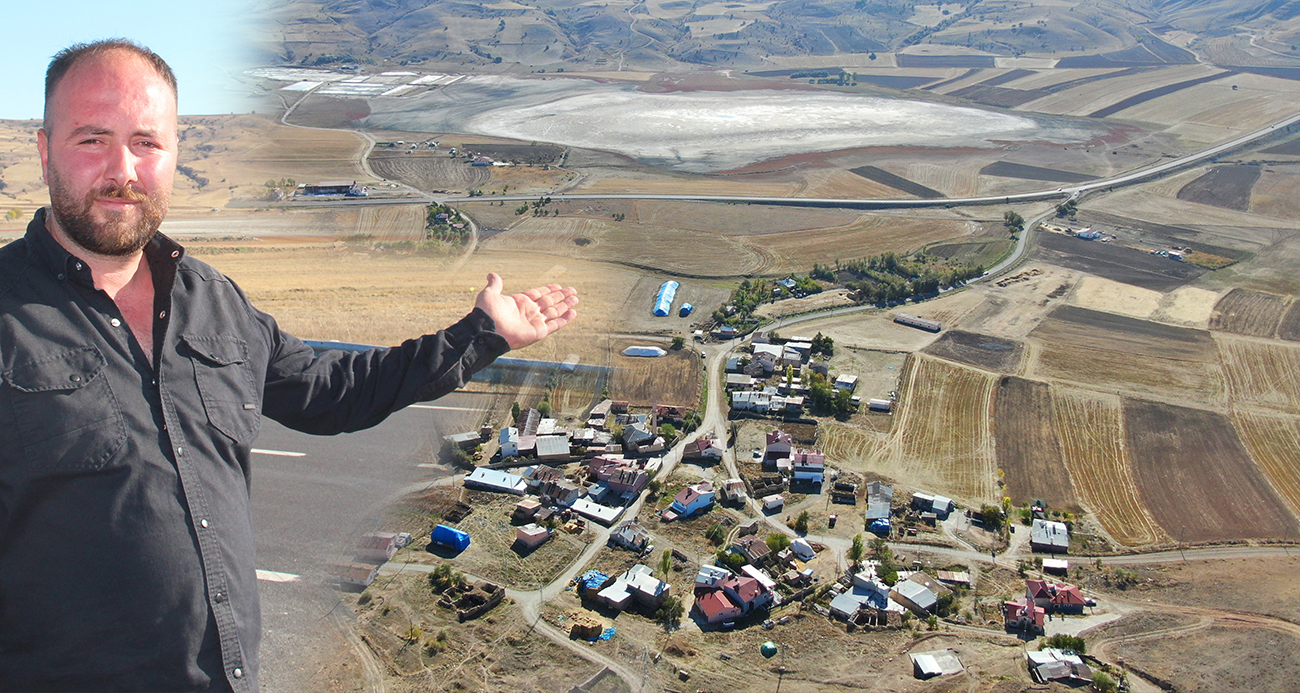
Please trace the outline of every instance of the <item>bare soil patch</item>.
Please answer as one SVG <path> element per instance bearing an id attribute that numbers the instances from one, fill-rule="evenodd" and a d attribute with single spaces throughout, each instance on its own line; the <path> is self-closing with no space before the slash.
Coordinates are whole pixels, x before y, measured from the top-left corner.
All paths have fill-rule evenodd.
<path id="1" fill-rule="evenodd" d="M 1059 306 L 1033 331 L 1032 336 L 1049 342 L 1163 358 L 1201 362 L 1213 362 L 1217 360 L 1214 342 L 1208 332 L 1178 327 L 1072 306 Z"/>
<path id="2" fill-rule="evenodd" d="M 450 157 L 443 153 L 419 150 L 415 153 L 409 153 L 405 150 L 387 149 L 374 149 L 369 158 L 370 167 L 379 175 L 392 180 L 396 180 L 423 191 L 463 191 L 475 188 L 487 182 L 491 176 L 490 167 L 473 166 L 466 160 Z"/>
<path id="3" fill-rule="evenodd" d="M 1183 285 L 1204 274 L 1205 269 L 1186 263 L 1179 263 L 1160 256 L 1121 246 L 1077 239 L 1058 234 L 1038 234 L 1036 255 L 1039 259 L 1064 267 L 1083 271 L 1117 281 L 1163 292 Z"/>
<path id="4" fill-rule="evenodd" d="M 1056 416 L 1051 389 L 1047 384 L 1014 377 L 1004 377 L 999 380 L 996 392 L 994 430 L 997 446 L 997 462 L 1004 475 L 1006 493 L 1016 506 L 1034 499 L 1046 500 L 1050 507 L 1077 513 L 1081 508 L 1075 496 L 1069 473 L 1062 458 L 1054 423 Z"/>
<path id="5" fill-rule="evenodd" d="M 1050 182 L 1079 183 L 1095 180 L 1096 176 L 1066 171 L 1004 161 L 998 161 L 981 169 L 979 174 L 991 176 Z"/>
<path id="6" fill-rule="evenodd" d="M 1220 541 L 1253 538 L 1300 538 L 1300 526 L 1254 464 L 1229 420 L 1219 413 L 1127 398 L 1124 403 L 1125 438 L 1143 498 L 1166 532 L 1184 541 Z"/>
<path id="7" fill-rule="evenodd" d="M 1070 303 L 1085 308 L 1110 313 L 1116 313 L 1135 318 L 1145 319 L 1151 316 L 1158 308 L 1164 295 L 1159 292 L 1098 277 L 1086 276 L 1080 280 L 1077 287 L 1070 297 Z"/>
<path id="8" fill-rule="evenodd" d="M 1209 322 L 1209 329 L 1251 336 L 1269 338 L 1275 335 L 1281 321 L 1289 306 L 1290 300 L 1286 297 L 1237 288 L 1229 292 L 1216 304 Z"/>
<path id="9" fill-rule="evenodd" d="M 1115 540 L 1127 546 L 1141 546 L 1161 543 L 1166 537 L 1141 500 L 1125 446 L 1124 423 L 1119 397 L 1057 387 L 1052 389 L 1053 421 L 1062 456 L 1079 498 Z"/>
<path id="10" fill-rule="evenodd" d="M 855 174 L 874 181 L 891 187 L 922 199 L 937 199 L 945 196 L 940 192 L 874 166 L 862 166 L 850 170 Z"/>
<path id="11" fill-rule="evenodd" d="M 1277 334 L 1279 338 L 1290 341 L 1300 341 L 1300 302 L 1293 302 L 1290 308 L 1283 317 L 1278 327 Z"/>
<path id="12" fill-rule="evenodd" d="M 314 95 L 308 95 L 297 106 L 290 117 L 290 121 L 297 125 L 313 128 L 344 129 L 355 129 L 361 121 L 370 115 L 370 109 L 366 99 L 353 99 Z"/>
<path id="13" fill-rule="evenodd" d="M 1252 188 L 1260 177 L 1261 169 L 1259 165 L 1217 166 L 1208 172 L 1182 187 L 1177 194 L 1178 199 L 1247 212 L 1250 206 Z"/>
<path id="14" fill-rule="evenodd" d="M 657 404 L 696 407 L 699 401 L 701 382 L 701 360 L 696 352 L 690 349 L 672 350 L 666 342 L 658 345 L 669 351 L 666 356 L 655 358 L 623 356 L 621 352 L 628 346 L 652 344 L 646 340 L 615 340 L 610 351 L 610 364 L 616 368 L 610 379 L 610 393 L 612 398 L 626 401 L 639 406 L 651 406 Z"/>
<path id="15" fill-rule="evenodd" d="M 1023 344 L 1011 340 L 960 330 L 950 330 L 943 333 L 940 338 L 923 349 L 924 353 L 992 371 L 1006 373 L 1014 373 L 1019 367 L 1023 351 Z"/>
<path id="16" fill-rule="evenodd" d="M 1194 560 L 1142 565 L 1132 565 L 1125 567 L 1137 574 L 1137 585 L 1129 587 L 1129 592 L 1160 603 L 1187 607 L 1191 610 L 1206 608 L 1262 616 L 1295 624 L 1300 622 L 1300 581 L 1293 579 L 1300 568 L 1300 555 L 1210 560 Z M 1077 574 L 1072 564 L 1071 573 L 1084 587 L 1105 588 L 1102 580 L 1112 569 L 1106 568 L 1099 574 L 1092 565 L 1080 564 Z"/>
<path id="17" fill-rule="evenodd" d="M 1123 641 L 1113 646 L 1110 651 L 1124 659 L 1127 665 L 1176 685 L 1181 689 L 1199 691 L 1228 690 L 1284 693 L 1291 690 L 1300 674 L 1300 636 L 1227 621 L 1217 621 L 1210 628 L 1149 639 Z M 1205 653 L 1232 653 L 1232 656 L 1185 656 L 1188 652 Z M 1252 664 L 1267 661 L 1267 666 Z"/>

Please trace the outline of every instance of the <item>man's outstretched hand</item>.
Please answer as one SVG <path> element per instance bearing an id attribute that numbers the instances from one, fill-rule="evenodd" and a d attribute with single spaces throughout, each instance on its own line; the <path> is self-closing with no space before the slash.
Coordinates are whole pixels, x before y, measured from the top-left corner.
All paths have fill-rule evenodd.
<path id="1" fill-rule="evenodd" d="M 579 302 L 576 289 L 553 284 L 528 290 L 522 293 L 508 296 L 502 294 L 503 282 L 500 276 L 490 272 L 487 276 L 487 286 L 477 294 L 475 305 L 493 318 L 496 333 L 505 338 L 512 349 L 519 349 L 542 339 L 572 321 L 576 316 L 575 308 Z"/>

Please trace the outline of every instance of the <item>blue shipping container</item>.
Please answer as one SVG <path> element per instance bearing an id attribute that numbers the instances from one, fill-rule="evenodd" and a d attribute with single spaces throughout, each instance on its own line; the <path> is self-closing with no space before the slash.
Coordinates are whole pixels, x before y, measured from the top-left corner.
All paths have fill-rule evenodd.
<path id="1" fill-rule="evenodd" d="M 673 301 L 674 301 L 676 292 L 679 287 L 679 283 L 671 280 L 664 283 L 661 287 L 656 298 L 654 310 L 654 315 L 661 317 L 665 317 L 670 314 Z"/>

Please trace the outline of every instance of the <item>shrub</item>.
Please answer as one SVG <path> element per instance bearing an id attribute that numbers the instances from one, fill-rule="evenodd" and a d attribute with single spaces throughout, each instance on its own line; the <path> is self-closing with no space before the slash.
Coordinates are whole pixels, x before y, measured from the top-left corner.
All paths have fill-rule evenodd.
<path id="1" fill-rule="evenodd" d="M 787 548 L 791 545 L 792 541 L 790 537 L 783 533 L 772 533 L 766 537 L 765 542 L 769 549 L 774 552 L 778 552 Z"/>
<path id="2" fill-rule="evenodd" d="M 1072 650 L 1078 654 L 1082 654 L 1086 652 L 1086 643 L 1082 638 L 1063 634 L 1057 634 L 1046 638 L 1040 649 L 1047 647 L 1065 650 Z"/>

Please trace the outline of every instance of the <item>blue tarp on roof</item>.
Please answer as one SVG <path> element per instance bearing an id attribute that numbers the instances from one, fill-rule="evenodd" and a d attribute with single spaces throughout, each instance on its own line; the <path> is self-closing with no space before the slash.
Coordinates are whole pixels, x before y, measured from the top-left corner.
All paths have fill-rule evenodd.
<path id="1" fill-rule="evenodd" d="M 660 317 L 665 317 L 669 315 L 671 311 L 676 292 L 679 287 L 679 282 L 669 280 L 663 283 L 657 295 L 655 303 L 654 314 Z"/>
<path id="2" fill-rule="evenodd" d="M 471 539 L 469 534 L 446 525 L 438 524 L 431 533 L 431 542 L 438 545 L 448 546 L 459 551 L 465 550 L 471 544 Z"/>
<path id="3" fill-rule="evenodd" d="M 887 535 L 890 531 L 891 525 L 888 519 L 880 518 L 882 519 L 877 519 L 870 524 L 870 530 L 874 533 Z"/>
<path id="4" fill-rule="evenodd" d="M 581 590 L 598 588 L 608 580 L 608 576 L 597 570 L 588 570 L 579 580 Z"/>

